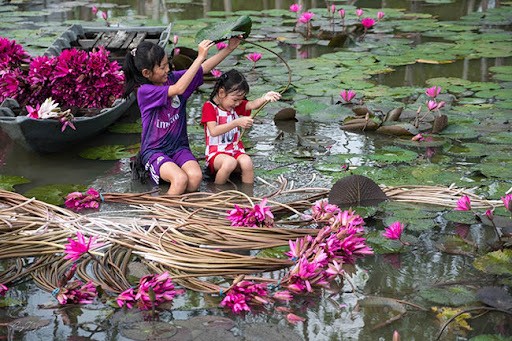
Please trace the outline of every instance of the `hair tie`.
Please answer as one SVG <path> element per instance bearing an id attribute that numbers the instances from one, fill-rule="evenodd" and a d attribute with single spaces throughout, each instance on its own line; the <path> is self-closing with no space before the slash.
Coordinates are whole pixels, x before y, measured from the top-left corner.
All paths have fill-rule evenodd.
<path id="1" fill-rule="evenodd" d="M 133 57 L 135 57 L 137 48 L 133 48 L 130 52 Z"/>

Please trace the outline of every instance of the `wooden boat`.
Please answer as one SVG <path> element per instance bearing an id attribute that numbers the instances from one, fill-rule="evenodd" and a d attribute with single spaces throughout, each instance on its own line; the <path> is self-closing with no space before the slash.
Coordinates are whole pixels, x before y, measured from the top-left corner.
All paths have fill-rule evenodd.
<path id="1" fill-rule="evenodd" d="M 12 140 L 25 147 L 36 152 L 49 153 L 61 151 L 81 141 L 87 140 L 103 131 L 122 116 L 135 102 L 135 95 L 133 94 L 125 99 L 117 99 L 112 107 L 99 110 L 82 110 L 93 114 L 76 116 L 72 122 L 76 129 L 67 129 L 61 131 L 62 125 L 59 120 L 51 119 L 34 119 L 23 115 L 19 116 L 15 115 L 20 111 L 18 103 L 10 98 L 0 105 L 0 127 Z M 83 27 L 79 25 L 73 25 L 58 38 L 47 50 L 46 55 L 55 56 L 60 54 L 64 49 L 75 48 L 89 51 L 103 45 L 110 53 L 110 59 L 122 62 L 127 52 L 134 48 L 142 41 L 151 41 L 165 48 L 171 33 L 171 25 L 162 27 L 130 27 L 124 28 L 102 27 Z"/>

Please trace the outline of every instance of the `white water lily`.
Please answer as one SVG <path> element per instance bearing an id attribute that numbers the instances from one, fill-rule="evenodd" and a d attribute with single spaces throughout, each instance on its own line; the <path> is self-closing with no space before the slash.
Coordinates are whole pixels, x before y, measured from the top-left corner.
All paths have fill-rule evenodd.
<path id="1" fill-rule="evenodd" d="M 45 100 L 42 104 L 38 111 L 38 114 L 39 118 L 43 119 L 59 117 L 61 111 L 59 107 L 59 103 L 55 103 L 55 101 L 50 97 Z"/>

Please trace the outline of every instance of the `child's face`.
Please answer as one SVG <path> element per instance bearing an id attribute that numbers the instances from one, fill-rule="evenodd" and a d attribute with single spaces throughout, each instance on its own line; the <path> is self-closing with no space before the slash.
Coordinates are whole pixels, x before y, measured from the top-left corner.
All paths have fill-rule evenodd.
<path id="1" fill-rule="evenodd" d="M 242 92 L 234 92 L 226 93 L 225 89 L 220 88 L 218 96 L 218 103 L 220 108 L 226 111 L 230 111 L 234 109 L 235 107 L 239 106 L 241 102 L 245 99 L 246 94 Z"/>
<path id="2" fill-rule="evenodd" d="M 155 65 L 151 71 L 146 69 L 143 71 L 147 71 L 144 75 L 149 81 L 155 85 L 163 85 L 167 80 L 170 69 L 168 59 L 166 54 L 159 65 Z"/>

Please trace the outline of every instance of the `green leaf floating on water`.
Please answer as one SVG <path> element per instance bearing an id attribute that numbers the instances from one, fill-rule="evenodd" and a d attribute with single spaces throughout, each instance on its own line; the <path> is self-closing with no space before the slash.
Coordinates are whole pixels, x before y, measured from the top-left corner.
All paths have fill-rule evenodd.
<path id="1" fill-rule="evenodd" d="M 476 293 L 468 288 L 460 285 L 450 286 L 452 287 L 431 288 L 427 289 L 420 292 L 420 296 L 425 299 L 440 305 L 457 306 L 466 305 L 473 302 L 477 302 Z"/>
<path id="2" fill-rule="evenodd" d="M 31 181 L 21 176 L 0 175 L 0 189 L 10 191 L 14 191 L 14 187 L 13 186 L 30 182 Z"/>
<path id="3" fill-rule="evenodd" d="M 512 276 L 512 249 L 505 249 L 488 253 L 487 254 L 476 259 L 473 264 L 477 269 L 482 271 L 487 274 L 504 275 Z"/>
<path id="4" fill-rule="evenodd" d="M 238 18 L 233 20 L 226 20 L 212 25 L 202 29 L 197 33 L 196 38 L 196 42 L 198 43 L 203 40 L 207 39 L 216 42 L 226 40 L 234 36 L 243 35 L 246 39 L 251 32 L 252 24 L 250 17 L 246 16 L 242 16 Z"/>
<path id="5" fill-rule="evenodd" d="M 127 146 L 121 145 L 111 145 L 89 148 L 82 151 L 79 155 L 85 159 L 102 160 L 118 160 L 124 158 L 128 158 L 136 155 L 140 147 L 140 144 L 135 144 Z"/>
<path id="6" fill-rule="evenodd" d="M 376 153 L 372 155 L 367 155 L 368 159 L 374 160 L 376 161 L 389 163 L 402 162 L 408 162 L 412 161 L 417 158 L 418 154 L 415 152 L 394 146 L 388 146 L 376 151 Z"/>
<path id="7" fill-rule="evenodd" d="M 30 198 L 34 197 L 38 200 L 43 201 L 50 204 L 56 205 L 60 205 L 64 204 L 65 198 L 69 193 L 77 191 L 78 192 L 83 192 L 87 190 L 87 186 L 82 185 L 70 184 L 52 184 L 34 188 L 24 193 L 24 197 Z"/>

